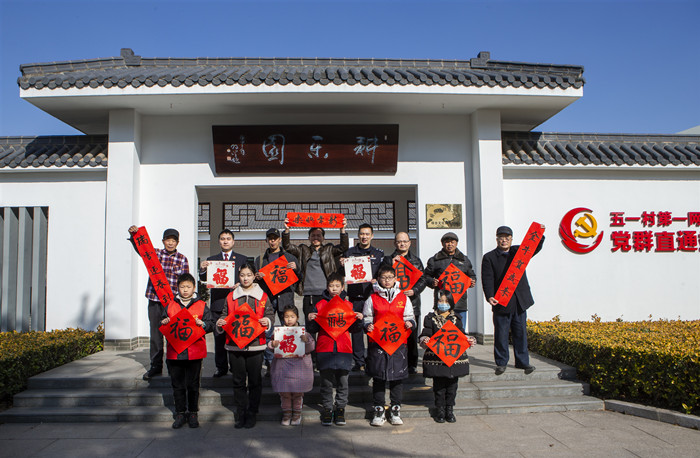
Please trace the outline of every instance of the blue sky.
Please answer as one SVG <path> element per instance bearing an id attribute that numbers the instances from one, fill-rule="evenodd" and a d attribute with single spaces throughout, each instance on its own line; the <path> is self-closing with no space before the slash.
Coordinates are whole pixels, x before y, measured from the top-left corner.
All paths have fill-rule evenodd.
<path id="1" fill-rule="evenodd" d="M 75 130 L 20 99 L 17 83 L 19 64 L 118 56 L 121 48 L 129 47 L 143 57 L 344 57 L 469 59 L 481 51 L 490 51 L 493 60 L 584 65 L 586 82 L 582 98 L 535 130 L 569 132 L 674 133 L 700 124 L 700 0 L 651 2 L 627 1 L 450 1 L 284 1 L 178 1 L 64 1 L 0 0 L 0 136 L 75 134 Z"/>

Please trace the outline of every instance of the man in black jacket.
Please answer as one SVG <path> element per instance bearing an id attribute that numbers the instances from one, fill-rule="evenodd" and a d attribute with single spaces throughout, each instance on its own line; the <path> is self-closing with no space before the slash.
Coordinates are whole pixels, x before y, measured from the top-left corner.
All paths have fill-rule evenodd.
<path id="1" fill-rule="evenodd" d="M 411 289 L 404 290 L 404 294 L 409 297 L 412 303 L 415 319 L 417 324 L 410 334 L 407 341 L 408 353 L 408 370 L 411 374 L 416 373 L 418 361 L 418 354 L 417 337 L 420 332 L 419 324 L 421 321 L 421 300 L 420 295 L 427 285 L 425 277 L 421 276 Z M 414 254 L 410 251 L 411 243 L 409 235 L 405 232 L 400 232 L 395 235 L 394 244 L 396 248 L 392 254 L 384 257 L 383 264 L 392 266 L 399 256 L 402 256 L 417 269 L 423 272 L 424 268 L 422 261 Z"/>
<path id="2" fill-rule="evenodd" d="M 434 306 L 437 302 L 440 283 L 438 279 L 450 264 L 454 264 L 456 268 L 460 270 L 470 277 L 471 281 L 470 289 L 475 287 L 476 275 L 473 269 L 472 264 L 468 257 L 457 248 L 458 244 L 458 236 L 452 232 L 447 232 L 442 236 L 441 241 L 443 249 L 429 259 L 424 274 L 428 286 L 434 290 Z M 455 305 L 454 311 L 460 317 L 465 333 L 467 324 L 467 294 L 466 291 Z"/>
<path id="3" fill-rule="evenodd" d="M 247 256 L 234 252 L 233 247 L 235 243 L 235 238 L 233 232 L 228 229 L 224 229 L 219 234 L 218 239 L 221 251 L 215 255 L 209 257 L 201 263 L 199 274 L 201 281 L 206 281 L 206 277 L 207 267 L 211 261 L 231 261 L 235 262 L 234 278 L 238 281 L 239 270 L 247 261 Z M 228 356 L 227 352 L 224 347 L 226 339 L 226 333 L 214 333 L 215 351 L 215 364 L 217 369 L 212 377 L 220 377 L 226 375 L 229 369 Z M 213 288 L 209 290 L 210 296 L 210 308 L 215 323 L 221 317 L 222 311 L 226 302 L 226 298 L 231 290 L 224 288 Z"/>
<path id="4" fill-rule="evenodd" d="M 524 369 L 526 375 L 536 370 L 534 366 L 530 365 L 527 344 L 526 325 L 527 317 L 526 310 L 535 303 L 530 290 L 526 272 L 524 272 L 511 298 L 507 304 L 500 304 L 494 297 L 520 245 L 512 246 L 513 233 L 511 227 L 502 226 L 497 229 L 497 248 L 485 254 L 482 260 L 482 285 L 485 296 L 492 306 L 494 329 L 494 359 L 497 367 L 495 371 L 496 375 L 504 374 L 509 358 L 509 350 L 508 346 L 509 330 L 512 334 L 512 337 L 516 368 Z M 541 250 L 544 240 L 543 235 L 533 255 Z"/>

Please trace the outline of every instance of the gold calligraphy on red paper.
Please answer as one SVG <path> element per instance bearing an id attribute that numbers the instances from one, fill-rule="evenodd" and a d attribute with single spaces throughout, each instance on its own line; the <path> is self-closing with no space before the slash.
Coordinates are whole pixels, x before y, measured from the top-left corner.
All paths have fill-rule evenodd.
<path id="1" fill-rule="evenodd" d="M 334 228 L 343 228 L 344 213 L 316 213 L 294 212 L 288 212 L 287 217 L 289 221 L 287 226 L 294 227 L 311 227 Z"/>
<path id="2" fill-rule="evenodd" d="M 427 347 L 431 350 L 450 368 L 454 363 L 470 346 L 468 338 L 455 324 L 448 320 L 427 342 Z"/>
<path id="3" fill-rule="evenodd" d="M 399 256 L 400 259 L 394 262 L 393 267 L 396 272 L 397 281 L 399 282 L 399 288 L 403 291 L 413 288 L 417 281 L 422 277 L 423 273 L 406 259 L 405 257 Z"/>
<path id="4" fill-rule="evenodd" d="M 263 279 L 273 296 L 294 284 L 299 280 L 293 269 L 286 267 L 289 263 L 287 259 L 283 256 L 281 256 L 273 262 L 261 268 L 260 272 L 264 274 Z"/>
<path id="5" fill-rule="evenodd" d="M 451 292 L 455 303 L 457 303 L 466 292 L 472 283 L 471 278 L 451 263 L 444 271 L 438 279 L 440 288 L 445 289 Z"/>
<path id="6" fill-rule="evenodd" d="M 156 294 L 162 306 L 167 306 L 174 298 L 172 290 L 147 231 L 145 227 L 139 227 L 136 233 L 132 234 L 132 238 L 139 254 L 143 261 Z"/>
<path id="7" fill-rule="evenodd" d="M 544 226 L 534 221 L 530 226 L 524 239 L 517 251 L 494 297 L 500 305 L 506 307 L 511 299 L 520 280 L 523 275 L 528 264 L 541 240 L 544 233 Z"/>
<path id="8" fill-rule="evenodd" d="M 335 296 L 318 310 L 318 314 L 316 321 L 335 341 L 342 334 L 347 331 L 356 320 L 356 316 L 351 305 L 348 301 L 342 300 L 339 296 Z"/>
<path id="9" fill-rule="evenodd" d="M 262 333 L 266 329 L 259 323 L 259 319 L 247 303 L 238 307 L 226 317 L 226 323 L 222 329 L 228 334 L 231 339 L 239 348 L 243 349 Z"/>
<path id="10" fill-rule="evenodd" d="M 404 320 L 390 313 L 386 313 L 379 317 L 375 320 L 373 330 L 367 336 L 381 347 L 387 354 L 392 355 L 402 344 L 406 343 L 408 337 L 411 331 L 406 329 Z"/>
<path id="11" fill-rule="evenodd" d="M 200 338 L 205 335 L 205 330 L 196 324 L 195 318 L 186 308 L 182 308 L 178 313 L 171 317 L 168 324 L 161 325 L 159 329 L 168 342 L 175 350 L 179 354 L 185 350 Z"/>

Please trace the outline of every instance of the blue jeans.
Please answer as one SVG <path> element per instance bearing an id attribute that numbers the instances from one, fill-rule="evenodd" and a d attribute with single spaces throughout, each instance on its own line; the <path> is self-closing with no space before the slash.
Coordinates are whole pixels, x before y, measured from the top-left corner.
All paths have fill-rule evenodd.
<path id="1" fill-rule="evenodd" d="M 459 311 L 455 310 L 455 314 L 459 317 L 462 323 L 462 331 L 466 333 L 467 323 L 467 312 L 466 310 L 462 311 Z"/>

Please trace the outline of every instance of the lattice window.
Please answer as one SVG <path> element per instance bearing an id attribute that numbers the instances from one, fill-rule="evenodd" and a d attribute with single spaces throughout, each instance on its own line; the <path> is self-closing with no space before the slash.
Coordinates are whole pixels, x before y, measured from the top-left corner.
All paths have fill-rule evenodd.
<path id="1" fill-rule="evenodd" d="M 208 233 L 210 230 L 210 203 L 199 203 L 198 208 L 198 231 Z"/>
<path id="2" fill-rule="evenodd" d="M 409 231 L 417 231 L 417 207 L 415 201 L 407 201 L 408 227 Z"/>
<path id="3" fill-rule="evenodd" d="M 351 203 L 335 202 L 333 203 L 224 203 L 224 226 L 234 231 L 255 231 L 266 230 L 272 227 L 282 228 L 287 212 L 305 212 L 344 213 L 348 222 L 348 229 L 357 229 L 361 223 L 370 223 L 375 230 L 386 231 L 395 231 L 394 216 L 394 202 L 355 202 Z M 308 230 L 303 227 L 298 230 Z"/>

